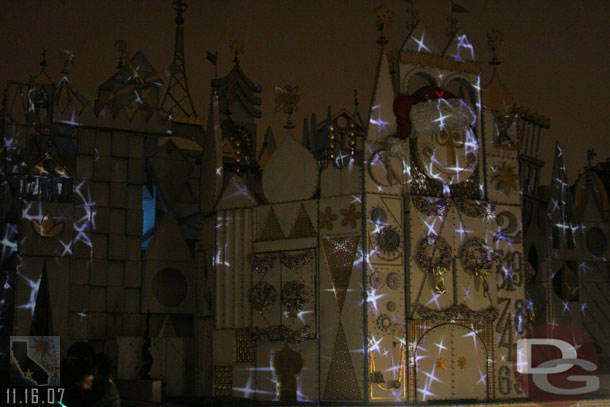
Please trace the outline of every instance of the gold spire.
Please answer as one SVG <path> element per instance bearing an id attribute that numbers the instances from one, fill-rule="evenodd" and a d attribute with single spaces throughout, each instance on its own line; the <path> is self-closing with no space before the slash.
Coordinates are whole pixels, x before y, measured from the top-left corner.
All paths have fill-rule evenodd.
<path id="1" fill-rule="evenodd" d="M 389 42 L 385 37 L 384 33 L 384 29 L 391 24 L 392 15 L 391 11 L 386 8 L 382 5 L 374 10 L 376 15 L 376 21 L 380 35 L 379 39 L 377 40 L 377 44 L 384 46 Z"/>

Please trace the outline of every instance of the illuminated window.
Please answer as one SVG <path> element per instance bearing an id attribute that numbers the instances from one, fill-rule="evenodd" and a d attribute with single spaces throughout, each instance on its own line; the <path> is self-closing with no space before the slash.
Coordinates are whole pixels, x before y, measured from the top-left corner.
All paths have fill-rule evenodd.
<path id="1" fill-rule="evenodd" d="M 145 185 L 143 185 L 142 198 L 142 212 L 143 220 L 142 224 L 143 228 L 142 233 L 142 250 L 146 250 L 153 236 L 155 227 L 156 205 L 156 187 L 152 184 L 152 191 Z"/>

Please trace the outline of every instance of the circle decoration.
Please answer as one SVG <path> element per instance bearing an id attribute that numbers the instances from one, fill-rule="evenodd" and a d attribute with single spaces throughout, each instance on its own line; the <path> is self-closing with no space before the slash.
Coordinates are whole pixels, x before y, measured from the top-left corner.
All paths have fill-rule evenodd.
<path id="1" fill-rule="evenodd" d="M 438 294 L 443 294 L 446 292 L 445 283 L 443 275 L 448 271 L 453 259 L 451 249 L 445 239 L 439 236 L 433 235 L 427 235 L 421 242 L 416 253 L 416 261 L 421 268 L 426 272 L 431 274 L 434 279 L 434 291 Z M 440 255 L 436 261 L 435 256 L 437 253 Z"/>
<path id="2" fill-rule="evenodd" d="M 395 290 L 399 288 L 400 282 L 400 278 L 399 274 L 395 272 L 391 272 L 387 277 L 386 281 L 387 285 L 390 289 Z"/>
<path id="3" fill-rule="evenodd" d="M 298 311 L 303 310 L 305 305 L 309 302 L 311 296 L 311 292 L 304 283 L 297 281 L 289 281 L 283 285 L 282 289 L 281 298 L 282 305 L 286 307 L 289 313 L 290 317 L 296 317 Z"/>
<path id="4" fill-rule="evenodd" d="M 261 314 L 265 311 L 269 309 L 275 302 L 276 298 L 276 291 L 272 284 L 262 281 L 251 287 L 249 299 L 252 308 L 256 310 Z"/>
<path id="5" fill-rule="evenodd" d="M 377 246 L 384 254 L 391 255 L 395 254 L 399 250 L 401 241 L 399 232 L 392 226 L 384 226 L 377 234 Z"/>
<path id="6" fill-rule="evenodd" d="M 188 283 L 183 273 L 179 270 L 175 268 L 164 268 L 155 274 L 152 280 L 152 291 L 153 295 L 158 302 L 164 306 L 169 307 L 174 307 L 178 305 L 186 298 L 188 290 Z"/>
<path id="7" fill-rule="evenodd" d="M 402 183 L 402 176 L 404 168 L 401 160 L 397 157 L 391 156 L 389 152 L 383 149 L 380 149 L 373 152 L 368 162 L 368 170 L 370 178 L 379 186 L 388 187 Z"/>
<path id="8" fill-rule="evenodd" d="M 373 223 L 377 225 L 382 225 L 386 223 L 387 219 L 387 213 L 384 208 L 378 207 L 376 207 L 371 210 L 370 217 Z"/>
<path id="9" fill-rule="evenodd" d="M 386 305 L 386 309 L 390 312 L 394 312 L 396 309 L 396 303 L 392 301 L 389 301 Z"/>
<path id="10" fill-rule="evenodd" d="M 385 283 L 383 278 L 382 277 L 379 273 L 374 273 L 369 276 L 369 278 L 370 286 L 376 290 L 383 288 L 383 287 Z"/>
<path id="11" fill-rule="evenodd" d="M 586 244 L 587 248 L 590 252 L 596 256 L 602 256 L 607 247 L 608 241 L 606 236 L 604 232 L 600 228 L 596 227 L 591 227 L 593 228 L 588 229 L 585 235 Z"/>
<path id="12" fill-rule="evenodd" d="M 389 316 L 385 314 L 382 314 L 377 317 L 376 322 L 377 328 L 382 331 L 387 331 L 392 326 L 392 322 Z"/>

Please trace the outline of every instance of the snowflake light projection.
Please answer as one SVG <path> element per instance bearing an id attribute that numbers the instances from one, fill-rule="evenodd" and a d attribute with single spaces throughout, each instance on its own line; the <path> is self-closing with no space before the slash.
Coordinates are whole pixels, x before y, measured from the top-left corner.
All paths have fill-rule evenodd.
<path id="1" fill-rule="evenodd" d="M 38 294 L 42 278 L 42 274 L 37 281 L 29 278 L 24 275 L 18 270 L 17 275 L 24 279 L 26 283 L 30 289 L 29 300 L 25 304 L 17 305 L 16 308 L 25 309 L 29 309 L 31 313 L 31 317 L 33 317 L 36 305 L 36 301 Z"/>

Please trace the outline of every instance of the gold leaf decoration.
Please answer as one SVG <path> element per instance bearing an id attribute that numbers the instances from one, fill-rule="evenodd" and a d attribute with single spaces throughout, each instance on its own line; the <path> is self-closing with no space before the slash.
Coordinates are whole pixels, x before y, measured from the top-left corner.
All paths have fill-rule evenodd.
<path id="1" fill-rule="evenodd" d="M 32 221 L 32 226 L 35 232 L 41 237 L 46 238 L 54 237 L 60 234 L 63 230 L 65 222 L 55 222 L 54 216 L 50 213 L 46 213 L 42 219 L 40 223 L 36 221 Z"/>

